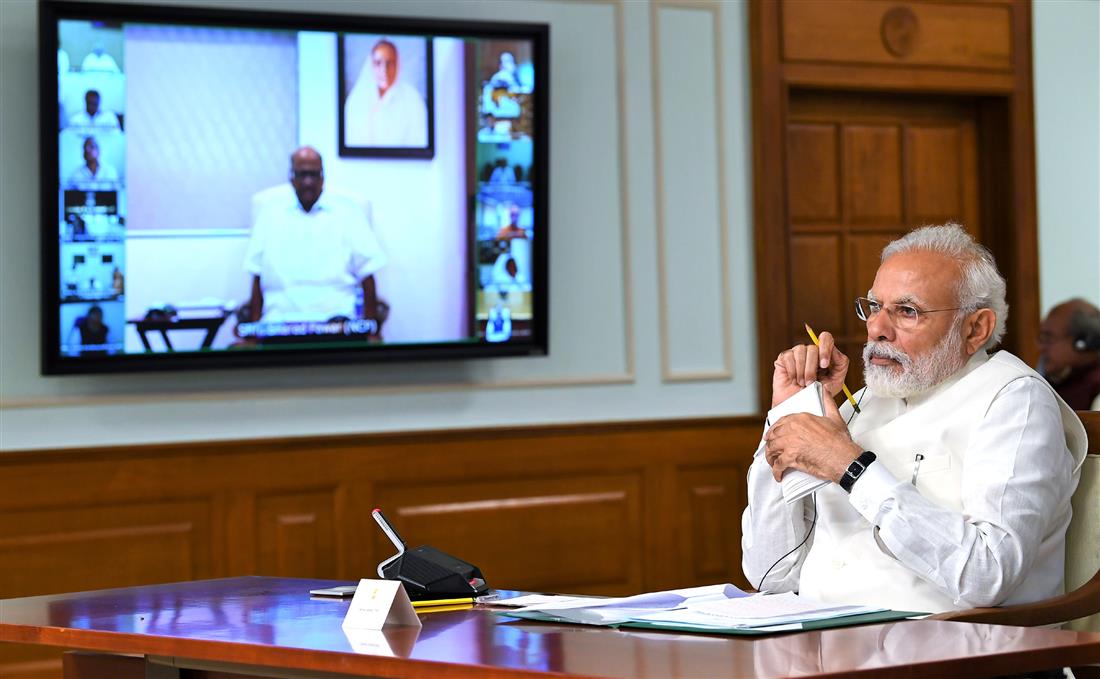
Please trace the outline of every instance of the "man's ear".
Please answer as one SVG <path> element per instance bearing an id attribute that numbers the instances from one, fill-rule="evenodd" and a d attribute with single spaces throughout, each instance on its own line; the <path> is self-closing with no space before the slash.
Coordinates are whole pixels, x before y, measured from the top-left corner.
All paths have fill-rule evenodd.
<path id="1" fill-rule="evenodd" d="M 969 314 L 964 322 L 963 328 L 965 344 L 967 355 L 974 355 L 989 339 L 993 334 L 996 322 L 996 314 L 991 309 L 983 308 Z"/>

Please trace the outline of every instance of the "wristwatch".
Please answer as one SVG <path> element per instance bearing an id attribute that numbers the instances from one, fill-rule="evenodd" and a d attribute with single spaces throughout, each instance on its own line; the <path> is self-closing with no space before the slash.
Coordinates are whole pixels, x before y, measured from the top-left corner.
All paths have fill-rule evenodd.
<path id="1" fill-rule="evenodd" d="M 876 458 L 876 454 L 871 451 L 864 451 L 852 462 L 838 482 L 841 488 L 846 492 L 850 493 L 854 484 L 867 468 Z"/>

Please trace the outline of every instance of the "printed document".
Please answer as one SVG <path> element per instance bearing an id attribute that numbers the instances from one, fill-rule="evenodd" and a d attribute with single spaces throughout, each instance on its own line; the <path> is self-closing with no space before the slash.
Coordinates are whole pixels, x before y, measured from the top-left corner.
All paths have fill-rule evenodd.
<path id="1" fill-rule="evenodd" d="M 768 412 L 764 433 L 783 416 L 798 413 L 808 413 L 819 416 L 824 416 L 824 398 L 828 398 L 824 392 L 823 385 L 819 382 L 815 381 Z M 787 470 L 780 481 L 783 496 L 788 504 L 795 502 L 829 483 L 798 470 Z M 758 448 L 754 454 L 754 458 L 764 454 L 765 443 L 762 437 Z"/>
<path id="2" fill-rule="evenodd" d="M 599 625 L 614 625 L 637 623 L 703 631 L 717 629 L 765 629 L 775 632 L 783 626 L 878 612 L 886 609 L 852 605 L 826 604 L 787 593 L 773 595 L 765 594 L 748 594 L 733 585 L 722 584 L 710 586 L 643 594 L 630 597 L 573 599 L 564 597 L 504 613 L 511 616 L 559 622 Z"/>

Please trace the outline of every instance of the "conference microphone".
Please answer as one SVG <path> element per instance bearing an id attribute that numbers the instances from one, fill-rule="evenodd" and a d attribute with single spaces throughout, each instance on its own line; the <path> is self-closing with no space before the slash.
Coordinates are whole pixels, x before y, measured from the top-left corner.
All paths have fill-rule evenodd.
<path id="1" fill-rule="evenodd" d="M 377 507 L 371 512 L 374 519 L 397 550 L 396 554 L 379 563 L 377 569 L 380 578 L 402 582 L 410 598 L 416 600 L 468 597 L 476 597 L 488 592 L 489 588 L 479 568 L 471 564 L 430 546 L 424 545 L 409 551 L 405 542 Z"/>

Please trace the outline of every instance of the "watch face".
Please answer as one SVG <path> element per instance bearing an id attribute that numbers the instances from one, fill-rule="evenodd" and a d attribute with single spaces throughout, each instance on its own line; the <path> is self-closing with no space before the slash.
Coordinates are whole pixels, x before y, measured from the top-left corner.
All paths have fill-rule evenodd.
<path id="1" fill-rule="evenodd" d="M 839 484 L 845 491 L 850 492 L 853 484 L 872 462 L 876 459 L 876 455 L 870 451 L 864 451 L 858 458 L 852 461 L 839 483 Z"/>

